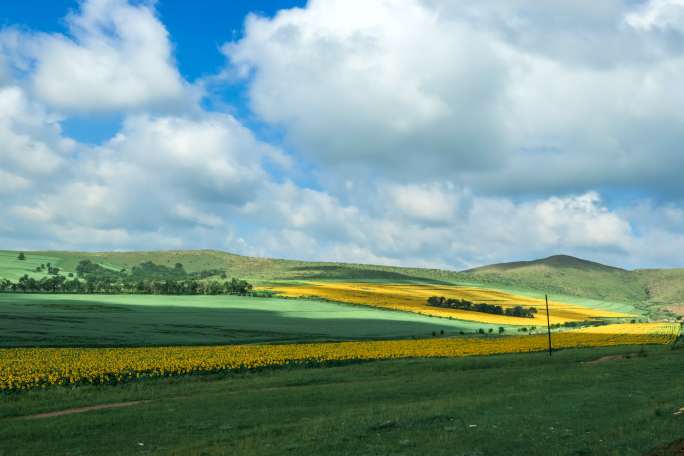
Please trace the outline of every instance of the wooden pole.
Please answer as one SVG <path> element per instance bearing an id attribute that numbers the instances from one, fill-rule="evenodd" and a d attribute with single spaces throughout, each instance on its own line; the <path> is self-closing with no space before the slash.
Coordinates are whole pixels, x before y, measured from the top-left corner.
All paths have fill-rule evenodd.
<path id="1" fill-rule="evenodd" d="M 545 297 L 546 305 L 547 319 L 547 323 L 548 343 L 549 355 L 552 356 L 551 332 L 550 327 L 550 320 L 549 309 L 548 300 L 548 296 L 546 293 Z"/>

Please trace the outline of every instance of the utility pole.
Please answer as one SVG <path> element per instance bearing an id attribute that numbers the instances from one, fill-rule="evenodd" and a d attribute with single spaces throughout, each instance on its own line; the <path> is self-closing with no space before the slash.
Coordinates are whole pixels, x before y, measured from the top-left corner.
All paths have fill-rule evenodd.
<path id="1" fill-rule="evenodd" d="M 551 332 L 550 327 L 550 318 L 549 311 L 548 298 L 548 294 L 545 294 L 546 309 L 547 317 L 547 324 L 548 342 L 549 356 L 552 356 Z"/>

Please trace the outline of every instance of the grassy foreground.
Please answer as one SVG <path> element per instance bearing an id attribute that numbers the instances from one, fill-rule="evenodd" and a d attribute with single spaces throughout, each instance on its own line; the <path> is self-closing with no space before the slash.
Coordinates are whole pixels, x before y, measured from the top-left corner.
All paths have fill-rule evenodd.
<path id="1" fill-rule="evenodd" d="M 471 455 L 514 454 L 549 455 L 640 455 L 657 446 L 684 437 L 684 416 L 673 414 L 684 405 L 683 352 L 665 347 L 646 347 L 642 354 L 637 346 L 561 351 L 551 358 L 542 353 L 456 359 L 422 359 L 375 362 L 317 369 L 284 369 L 229 376 L 207 376 L 161 379 L 117 386 L 50 389 L 0 397 L 0 455 L 65 454 L 215 454 L 238 455 L 382 454 Z M 88 405 L 135 400 L 150 401 L 130 407 L 33 420 L 16 419 L 24 415 Z M 627 359 L 586 362 L 609 355 L 630 355 Z"/>

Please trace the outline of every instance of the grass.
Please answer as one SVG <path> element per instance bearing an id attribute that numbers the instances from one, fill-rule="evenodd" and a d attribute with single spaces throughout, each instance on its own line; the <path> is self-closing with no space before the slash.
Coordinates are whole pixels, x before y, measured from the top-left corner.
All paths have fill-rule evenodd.
<path id="1" fill-rule="evenodd" d="M 40 278 L 48 275 L 44 272 L 36 272 L 35 269 L 42 264 L 50 263 L 53 265 L 59 265 L 62 261 L 59 257 L 47 253 L 43 254 L 29 254 L 25 260 L 17 260 L 18 252 L 4 251 L 0 251 L 0 279 L 3 278 L 14 281 L 18 280 L 22 276 L 26 274 L 35 278 Z"/>
<path id="2" fill-rule="evenodd" d="M 564 256 L 556 256 L 542 260 L 494 265 L 478 268 L 469 272 L 473 280 L 489 283 L 493 283 L 539 290 L 546 290 L 553 294 L 559 293 L 592 298 L 604 301 L 638 302 L 647 301 L 648 295 L 643 285 L 636 280 L 632 272 L 621 269 Z"/>
<path id="3" fill-rule="evenodd" d="M 83 252 L 48 251 L 27 253 L 27 262 L 18 262 L 16 251 L 0 251 L 0 277 L 15 280 L 24 273 L 39 276 L 43 275 L 29 272 L 39 263 L 49 261 L 66 272 L 73 272 L 80 259 L 87 259 L 111 268 L 130 268 L 145 261 L 171 266 L 180 261 L 189 273 L 209 269 L 225 270 L 228 275 L 245 279 L 257 284 L 266 285 L 274 281 L 319 281 L 323 280 L 364 281 L 375 283 L 414 283 L 471 285 L 535 297 L 548 292 L 556 299 L 569 302 L 568 297 L 578 300 L 578 304 L 631 313 L 637 308 L 639 312 L 658 318 L 671 315 L 665 309 L 670 305 L 684 303 L 684 269 L 650 270 L 629 271 L 565 256 L 556 256 L 541 260 L 487 266 L 463 272 L 445 270 L 326 262 L 316 262 L 248 257 L 212 250 L 189 251 Z"/>
<path id="4" fill-rule="evenodd" d="M 550 358 L 544 354 L 526 354 L 458 359 L 421 359 L 375 362 L 314 369 L 280 369 L 247 374 L 185 377 L 146 381 L 119 386 L 67 388 L 56 388 L 0 397 L 0 455 L 65 454 L 126 454 L 281 455 L 374 454 L 485 455 L 508 454 L 547 455 L 640 455 L 657 446 L 684 437 L 684 417 L 672 413 L 684 405 L 684 383 L 680 382 L 684 359 L 680 350 L 647 346 L 640 354 L 635 347 L 561 351 Z M 80 406 L 134 400 L 151 401 L 131 407 L 36 420 L 15 420 L 19 416 Z M 598 363 L 585 362 L 609 355 L 627 355 L 631 357 Z"/>
<path id="5" fill-rule="evenodd" d="M 80 295 L 28 294 L 0 294 L 0 346 L 115 346 L 225 344 L 239 343 L 393 338 L 398 337 L 428 337 L 434 332 L 444 331 L 448 335 L 461 331 L 472 332 L 489 325 L 428 317 L 414 314 L 312 300 L 303 300 L 225 296 Z"/>

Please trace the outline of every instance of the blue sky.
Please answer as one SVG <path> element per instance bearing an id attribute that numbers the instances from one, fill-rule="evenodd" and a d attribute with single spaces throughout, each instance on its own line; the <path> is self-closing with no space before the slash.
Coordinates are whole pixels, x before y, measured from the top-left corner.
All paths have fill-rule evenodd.
<path id="1" fill-rule="evenodd" d="M 684 246 L 684 186 L 681 182 L 684 94 L 678 89 L 684 69 L 684 6 L 680 0 L 541 2 L 530 0 L 445 1 L 439 0 L 346 0 L 223 2 L 95 0 L 43 2 L 33 0 L 2 5 L 0 16 L 0 247 L 18 249 L 74 249 L 97 250 L 215 248 L 249 255 L 455 268 L 564 253 L 627 267 L 684 266 L 678 253 Z"/>

